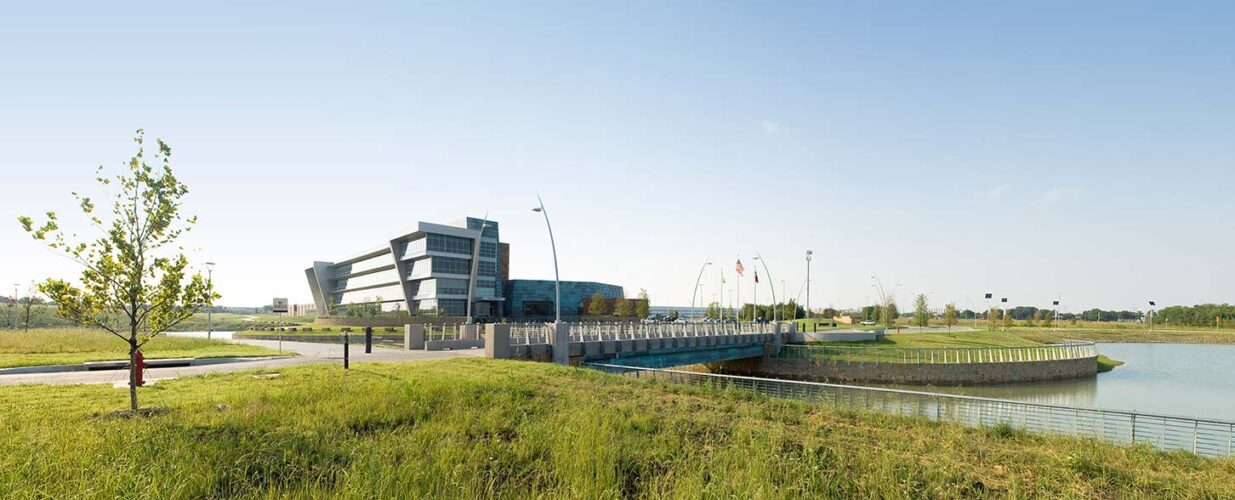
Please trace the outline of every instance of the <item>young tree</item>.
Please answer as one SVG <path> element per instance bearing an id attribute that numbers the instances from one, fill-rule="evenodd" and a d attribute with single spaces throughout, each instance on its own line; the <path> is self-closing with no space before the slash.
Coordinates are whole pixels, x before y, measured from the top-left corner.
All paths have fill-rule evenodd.
<path id="1" fill-rule="evenodd" d="M 670 310 L 668 315 L 668 319 L 671 321 L 676 321 L 680 316 L 679 312 L 676 310 Z"/>
<path id="2" fill-rule="evenodd" d="M 1006 330 L 1012 326 L 1012 318 L 1010 314 L 1004 314 L 1002 318 L 1003 324 L 1003 329 Z"/>
<path id="3" fill-rule="evenodd" d="M 886 326 L 890 327 L 894 327 L 899 316 L 899 311 L 895 301 L 889 299 L 883 306 L 880 311 L 880 320 L 885 323 Z"/>
<path id="4" fill-rule="evenodd" d="M 916 325 L 920 327 L 924 327 L 928 326 L 930 315 L 928 304 L 928 297 L 924 294 L 918 294 L 915 299 L 915 305 L 914 320 Z"/>
<path id="5" fill-rule="evenodd" d="M 20 300 L 22 310 L 23 324 L 23 330 L 28 331 L 32 322 L 40 311 L 35 306 L 43 301 L 35 296 L 36 289 L 33 283 L 27 289 L 27 293 L 25 298 Z"/>
<path id="6" fill-rule="evenodd" d="M 997 328 L 999 319 L 1001 318 L 1001 310 L 995 307 L 991 307 L 987 314 L 988 324 L 988 328 L 993 331 Z"/>
<path id="7" fill-rule="evenodd" d="M 640 289 L 635 307 L 635 315 L 640 318 L 645 318 L 649 316 L 650 302 L 650 297 L 645 289 Z"/>
<path id="8" fill-rule="evenodd" d="M 588 314 L 594 316 L 603 316 L 610 313 L 609 304 L 601 292 L 597 292 L 590 298 L 587 310 Z"/>
<path id="9" fill-rule="evenodd" d="M 620 298 L 615 303 L 613 316 L 626 317 L 630 317 L 635 316 L 636 310 L 635 301 L 624 298 Z"/>
<path id="10" fill-rule="evenodd" d="M 170 163 L 171 149 L 161 140 L 157 140 L 157 151 L 152 155 L 156 166 L 147 164 L 143 129 L 136 132 L 137 154 L 130 159 L 124 172 L 112 177 L 105 177 L 100 166 L 96 179 L 103 189 L 114 188 L 110 222 L 101 218 L 91 198 L 73 193 L 81 212 L 101 234 L 96 240 L 76 243 L 61 229 L 56 212 L 48 212 L 45 223 L 38 227 L 32 218 L 23 216 L 18 219 L 24 229 L 35 239 L 64 254 L 84 267 L 80 279 L 81 287 L 64 280 L 50 278 L 38 286 L 39 291 L 57 304 L 60 315 L 80 324 L 101 328 L 128 344 L 130 361 L 129 382 L 131 410 L 137 410 L 136 355 L 144 344 L 190 317 L 220 297 L 198 271 L 191 273 L 187 257 L 173 244 L 196 223 L 196 217 L 182 217 L 180 210 L 188 188 L 174 176 Z"/>
<path id="11" fill-rule="evenodd" d="M 957 323 L 957 309 L 955 303 L 946 304 L 943 319 L 950 332 L 952 326 Z"/>

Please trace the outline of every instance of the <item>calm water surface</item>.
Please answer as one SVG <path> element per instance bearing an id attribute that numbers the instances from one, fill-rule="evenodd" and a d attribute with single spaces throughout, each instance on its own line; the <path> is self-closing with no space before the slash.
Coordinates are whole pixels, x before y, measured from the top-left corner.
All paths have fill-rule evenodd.
<path id="1" fill-rule="evenodd" d="M 1235 345 L 1161 344 L 1098 344 L 1098 352 L 1125 363 L 1111 372 L 1099 374 L 1095 377 L 1065 381 L 1010 384 L 964 387 L 905 387 L 911 389 L 1076 406 L 1231 420 L 1235 420 Z"/>

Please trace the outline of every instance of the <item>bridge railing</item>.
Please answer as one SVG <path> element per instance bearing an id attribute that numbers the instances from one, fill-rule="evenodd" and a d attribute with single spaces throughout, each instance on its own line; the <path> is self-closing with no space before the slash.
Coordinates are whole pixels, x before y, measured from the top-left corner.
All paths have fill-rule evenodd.
<path id="1" fill-rule="evenodd" d="M 574 342 L 588 342 L 612 340 L 631 340 L 694 337 L 725 335 L 747 335 L 776 333 L 776 325 L 768 323 L 646 323 L 590 322 L 586 323 L 567 323 L 569 341 Z M 520 323 L 511 325 L 511 345 L 551 343 L 554 330 L 554 323 Z"/>
<path id="2" fill-rule="evenodd" d="M 641 379 L 705 386 L 723 390 L 745 390 L 776 398 L 798 399 L 839 408 L 858 409 L 951 422 L 973 427 L 1007 426 L 1028 432 L 1086 437 L 1117 444 L 1147 444 L 1163 450 L 1185 450 L 1202 456 L 1217 457 L 1235 457 L 1235 421 L 1196 418 L 1158 414 L 1098 409 L 915 391 L 726 375 L 602 364 L 587 364 L 591 368 Z"/>
<path id="3" fill-rule="evenodd" d="M 774 333 L 777 325 L 766 323 L 568 323 L 570 342 L 584 342 L 614 340 L 628 340 L 697 337 L 725 335 L 742 335 Z"/>
<path id="4" fill-rule="evenodd" d="M 1059 343 L 1035 346 L 1001 346 L 942 348 L 928 347 L 924 348 L 904 347 L 788 345 L 782 347 L 779 356 L 783 358 L 859 362 L 917 364 L 946 364 L 1001 363 L 1078 359 L 1097 357 L 1096 344 L 1088 341 L 1068 340 Z"/>

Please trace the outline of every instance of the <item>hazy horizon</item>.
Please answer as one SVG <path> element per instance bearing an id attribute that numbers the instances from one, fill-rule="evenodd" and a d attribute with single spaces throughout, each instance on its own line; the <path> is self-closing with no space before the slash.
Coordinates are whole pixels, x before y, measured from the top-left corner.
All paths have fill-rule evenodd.
<path id="1" fill-rule="evenodd" d="M 93 171 L 101 164 L 114 174 L 133 153 L 132 132 L 139 127 L 171 144 L 176 173 L 191 188 L 184 207 L 201 222 L 183 241 L 195 265 L 213 260 L 223 306 L 255 306 L 278 296 L 311 303 L 303 270 L 315 260 L 333 261 L 380 244 L 423 221 L 442 223 L 489 214 L 511 247 L 511 278 L 553 279 L 553 263 L 543 217 L 529 210 L 542 195 L 556 234 L 562 279 L 622 284 L 630 297 L 646 288 L 656 305 L 688 306 L 698 270 L 710 258 L 702 295 L 711 302 L 723 268 L 731 289 L 738 257 L 748 270 L 740 294 L 749 303 L 755 252 L 767 259 L 758 301 L 770 301 L 769 282 L 796 298 L 806 275 L 805 252 L 812 249 L 811 306 L 847 308 L 876 302 L 869 276 L 877 274 L 905 308 L 917 293 L 931 292 L 932 305 L 982 310 L 986 291 L 1017 305 L 1047 307 L 1059 296 L 1066 312 L 1089 308 L 1147 310 L 1149 299 L 1163 305 L 1235 302 L 1234 236 L 1227 221 L 1235 212 L 1235 4 L 1045 3 L 735 3 L 701 2 L 586 5 L 568 2 L 510 5 L 392 3 L 198 6 L 81 3 L 69 5 L 14 4 L 0 21 L 0 61 L 7 74 L 0 97 L 0 161 L 6 180 L 0 207 L 0 295 L 10 295 L 13 283 L 78 276 L 80 269 L 25 235 L 15 217 L 57 210 L 72 233 L 91 234 L 77 220 L 70 192 L 97 193 Z"/>

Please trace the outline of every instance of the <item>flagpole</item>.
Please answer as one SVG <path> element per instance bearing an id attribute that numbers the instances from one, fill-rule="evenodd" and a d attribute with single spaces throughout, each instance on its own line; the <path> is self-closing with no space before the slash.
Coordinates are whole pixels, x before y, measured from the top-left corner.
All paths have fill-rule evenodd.
<path id="1" fill-rule="evenodd" d="M 737 299 L 736 304 L 737 308 L 737 318 L 736 318 L 739 323 L 741 322 L 741 303 L 740 284 L 742 276 L 739 272 L 736 284 L 736 293 Z M 740 263 L 740 254 L 737 258 L 738 265 Z"/>

